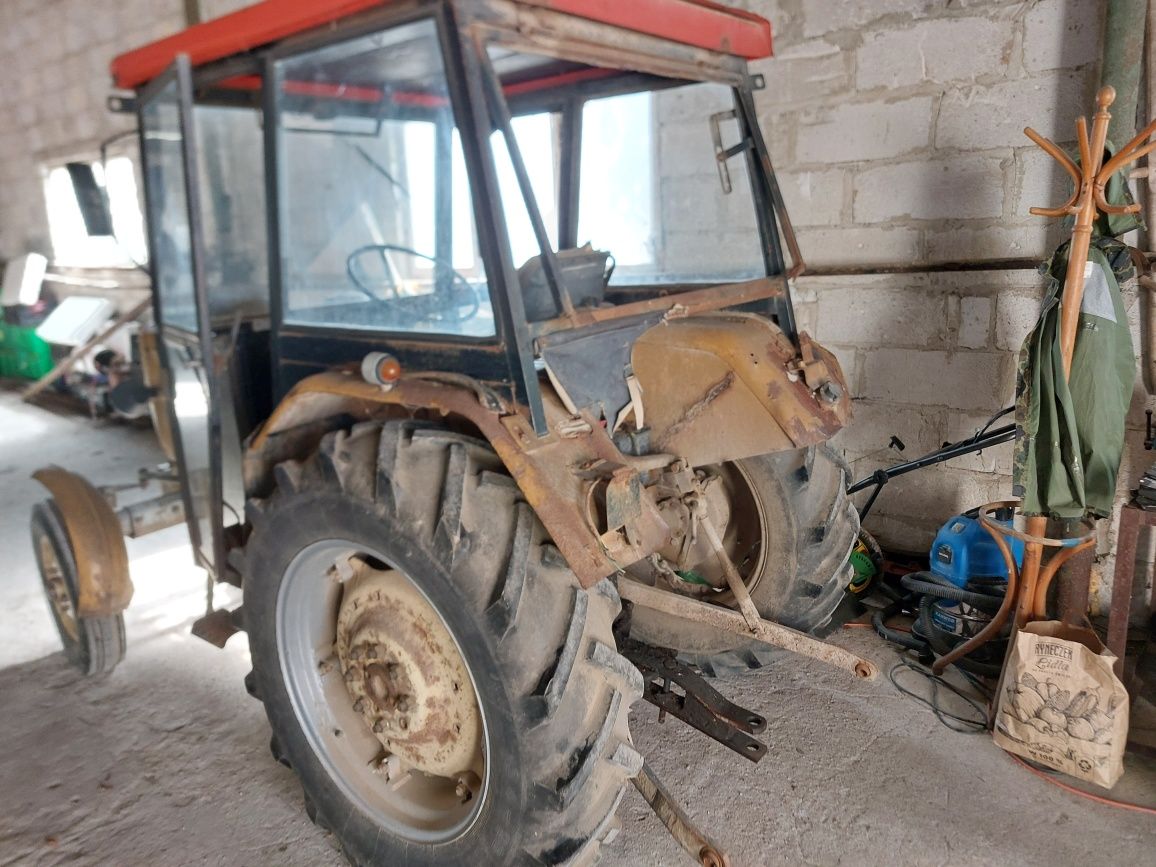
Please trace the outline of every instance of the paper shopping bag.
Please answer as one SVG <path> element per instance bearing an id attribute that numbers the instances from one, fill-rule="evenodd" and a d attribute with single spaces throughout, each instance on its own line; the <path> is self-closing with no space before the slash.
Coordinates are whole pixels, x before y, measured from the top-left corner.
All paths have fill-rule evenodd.
<path id="1" fill-rule="evenodd" d="M 1018 632 L 1006 668 L 992 736 L 999 747 L 1072 776 L 1110 789 L 1124 772 L 1122 762 L 1127 737 L 1129 708 L 1127 691 L 1112 670 L 1116 657 L 1104 647 L 1092 630 L 1073 627 L 1054 621 L 1031 622 Z"/>

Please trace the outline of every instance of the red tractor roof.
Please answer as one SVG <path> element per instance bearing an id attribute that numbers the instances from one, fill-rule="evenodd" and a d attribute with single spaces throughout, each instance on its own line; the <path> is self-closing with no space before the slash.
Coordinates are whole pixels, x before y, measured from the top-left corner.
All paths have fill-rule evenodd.
<path id="1" fill-rule="evenodd" d="M 179 54 L 187 54 L 194 67 L 242 53 L 391 2 L 387 0 L 265 0 L 233 13 L 208 21 L 116 57 L 110 66 L 115 86 L 129 89 L 139 87 L 163 72 Z M 517 0 L 525 3 L 697 47 L 750 59 L 769 57 L 772 50 L 771 24 L 762 17 L 705 0 Z"/>

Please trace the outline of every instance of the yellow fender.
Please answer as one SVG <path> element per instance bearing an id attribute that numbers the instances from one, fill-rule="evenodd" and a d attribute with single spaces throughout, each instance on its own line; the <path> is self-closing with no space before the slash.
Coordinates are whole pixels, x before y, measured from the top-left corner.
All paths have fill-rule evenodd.
<path id="1" fill-rule="evenodd" d="M 77 573 L 77 613 L 79 617 L 105 617 L 117 615 L 126 609 L 133 595 L 127 551 L 118 518 L 108 501 L 94 486 L 81 476 L 56 466 L 50 466 L 37 471 L 31 476 L 50 491 L 66 528 L 73 552 Z"/>

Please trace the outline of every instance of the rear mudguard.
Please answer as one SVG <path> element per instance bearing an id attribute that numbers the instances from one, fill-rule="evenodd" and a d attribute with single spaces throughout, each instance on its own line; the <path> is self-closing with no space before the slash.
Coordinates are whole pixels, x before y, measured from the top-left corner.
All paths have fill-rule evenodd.
<path id="1" fill-rule="evenodd" d="M 73 552 L 77 573 L 77 614 L 81 617 L 109 617 L 122 613 L 128 606 L 133 594 L 127 551 L 119 520 L 106 498 L 83 477 L 55 466 L 38 469 L 32 476 L 51 492 L 66 529 Z"/>
<path id="2" fill-rule="evenodd" d="M 673 454 L 696 466 L 816 445 L 829 439 L 843 427 L 850 415 L 850 400 L 843 374 L 835 357 L 802 333 L 797 349 L 770 320 L 753 314 L 719 313 L 680 319 L 668 319 L 643 333 L 635 342 L 631 361 L 640 385 L 652 450 Z"/>

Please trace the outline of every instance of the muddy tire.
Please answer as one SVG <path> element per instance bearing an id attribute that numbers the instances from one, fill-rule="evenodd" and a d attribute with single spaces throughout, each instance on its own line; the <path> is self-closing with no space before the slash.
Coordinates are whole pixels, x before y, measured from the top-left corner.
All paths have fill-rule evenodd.
<path id="1" fill-rule="evenodd" d="M 85 676 L 97 677 L 109 674 L 124 658 L 126 645 L 123 615 L 103 617 L 81 617 L 77 615 L 77 573 L 74 553 L 65 525 L 53 500 L 49 499 L 34 506 L 31 521 L 32 541 L 41 579 L 53 618 L 68 661 Z"/>
<path id="2" fill-rule="evenodd" d="M 482 442 L 419 422 L 362 423 L 327 435 L 312 458 L 278 465 L 273 495 L 248 504 L 252 533 L 243 555 L 244 607 L 254 667 L 255 691 L 264 704 L 273 733 L 275 757 L 292 768 L 303 786 L 308 814 L 335 838 L 354 865 L 529 864 L 592 863 L 602 842 L 617 828 L 614 815 L 627 781 L 642 765 L 629 737 L 627 712 L 643 688 L 640 675 L 616 650 L 611 626 L 622 606 L 609 581 L 584 592 L 492 451 Z M 384 781 L 335 774 L 336 755 L 294 696 L 312 675 L 294 671 L 292 617 L 283 613 L 310 553 L 336 544 L 404 575 L 420 591 L 452 637 L 474 687 L 483 727 L 485 774 L 470 814 L 439 826 L 426 811 L 420 828 Z M 342 587 L 323 573 L 310 580 L 329 583 L 329 611 L 340 608 Z M 366 734 L 347 730 L 344 742 Z"/>
<path id="3" fill-rule="evenodd" d="M 846 462 L 828 445 L 740 460 L 729 465 L 743 481 L 750 501 L 732 504 L 733 511 L 757 515 L 758 538 L 741 550 L 749 552 L 736 562 L 763 617 L 805 632 L 822 633 L 830 624 L 854 572 L 849 559 L 859 528 L 858 514 L 846 493 L 850 475 Z M 761 667 L 783 653 L 762 643 L 747 641 L 736 635 L 675 618 L 635 608 L 631 635 L 642 641 L 679 650 L 680 656 L 714 677 Z"/>

